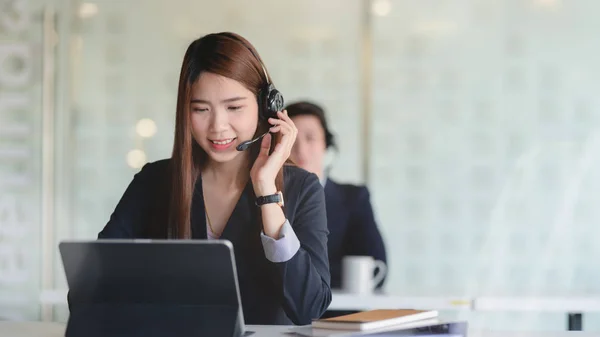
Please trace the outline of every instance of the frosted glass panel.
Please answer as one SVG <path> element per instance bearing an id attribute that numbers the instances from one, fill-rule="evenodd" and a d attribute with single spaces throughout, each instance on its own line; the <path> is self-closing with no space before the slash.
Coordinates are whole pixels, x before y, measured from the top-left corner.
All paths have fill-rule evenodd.
<path id="1" fill-rule="evenodd" d="M 374 15 L 374 110 L 371 184 L 376 207 L 390 251 L 391 271 L 387 288 L 390 292 L 409 295 L 577 296 L 600 295 L 600 270 L 591 263 L 600 252 L 593 240 L 598 236 L 597 224 L 600 220 L 598 189 L 600 180 L 600 162 L 598 130 L 600 126 L 600 103 L 595 92 L 600 85 L 596 71 L 600 54 L 595 35 L 600 27 L 594 10 L 599 4 L 592 0 L 558 1 L 488 1 L 394 0 L 387 16 Z M 564 328 L 566 318 L 548 314 L 504 315 L 500 313 L 487 315 L 488 323 L 513 327 Z M 398 144 L 394 153 L 381 144 Z"/>
<path id="2" fill-rule="evenodd" d="M 42 180 L 41 179 L 41 130 L 41 87 L 42 77 L 39 54 L 42 49 L 42 14 L 40 1 L 10 1 L 0 5 L 0 20 L 0 319 L 19 319 L 38 318 L 40 308 L 38 299 L 41 277 L 41 218 L 42 206 L 40 197 Z"/>

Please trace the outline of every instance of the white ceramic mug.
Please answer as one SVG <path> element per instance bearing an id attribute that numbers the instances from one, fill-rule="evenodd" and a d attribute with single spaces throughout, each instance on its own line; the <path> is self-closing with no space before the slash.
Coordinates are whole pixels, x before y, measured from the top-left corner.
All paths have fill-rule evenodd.
<path id="1" fill-rule="evenodd" d="M 342 261 L 342 290 L 345 292 L 359 294 L 364 294 L 373 292 L 374 288 L 383 280 L 387 272 L 387 266 L 383 261 L 377 260 L 370 256 L 345 256 Z M 377 272 L 374 276 L 374 274 L 377 269 Z"/>

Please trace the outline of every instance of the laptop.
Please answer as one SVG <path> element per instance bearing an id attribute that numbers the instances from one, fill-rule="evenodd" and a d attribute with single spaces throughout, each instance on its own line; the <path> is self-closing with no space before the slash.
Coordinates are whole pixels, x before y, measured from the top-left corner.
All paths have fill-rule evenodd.
<path id="1" fill-rule="evenodd" d="M 230 336 L 235 337 L 246 335 L 232 243 L 226 240 L 97 240 L 93 241 L 64 241 L 58 244 L 69 288 L 68 298 L 70 312 L 65 337 L 164 336 Z"/>

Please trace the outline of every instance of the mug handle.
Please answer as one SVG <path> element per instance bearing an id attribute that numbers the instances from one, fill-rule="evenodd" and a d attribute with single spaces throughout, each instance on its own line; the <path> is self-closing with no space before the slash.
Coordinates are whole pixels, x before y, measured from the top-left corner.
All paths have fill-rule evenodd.
<path id="1" fill-rule="evenodd" d="M 374 269 L 378 271 L 375 275 L 372 282 L 373 284 L 373 288 L 377 288 L 376 287 L 385 277 L 387 273 L 387 267 L 386 263 L 380 260 L 374 260 L 375 264 Z"/>

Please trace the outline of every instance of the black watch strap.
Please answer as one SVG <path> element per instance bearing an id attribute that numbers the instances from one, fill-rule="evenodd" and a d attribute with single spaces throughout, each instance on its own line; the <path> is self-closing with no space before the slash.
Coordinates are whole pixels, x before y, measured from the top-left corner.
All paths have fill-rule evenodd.
<path id="1" fill-rule="evenodd" d="M 283 196 L 281 192 L 278 192 L 278 193 L 270 195 L 262 196 L 257 197 L 255 203 L 257 206 L 261 206 L 267 204 L 276 203 L 280 205 L 281 206 L 283 206 Z"/>

